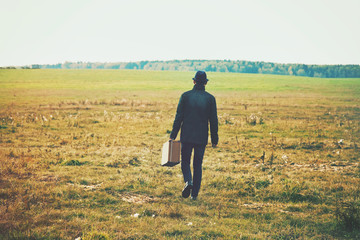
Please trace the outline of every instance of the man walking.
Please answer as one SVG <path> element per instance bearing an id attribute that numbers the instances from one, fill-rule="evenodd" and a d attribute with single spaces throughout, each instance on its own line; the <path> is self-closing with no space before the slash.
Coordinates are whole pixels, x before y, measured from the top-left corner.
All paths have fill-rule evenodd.
<path id="1" fill-rule="evenodd" d="M 180 139 L 181 145 L 181 167 L 185 184 L 182 195 L 185 199 L 191 195 L 192 200 L 196 200 L 201 186 L 202 170 L 202 164 L 205 148 L 208 142 L 209 123 L 210 123 L 210 127 L 212 147 L 216 147 L 218 143 L 218 123 L 216 102 L 215 97 L 205 91 L 205 86 L 208 81 L 205 71 L 198 71 L 193 79 L 194 85 L 193 89 L 182 94 L 179 101 L 172 131 L 170 135 L 170 139 L 175 140 L 179 130 L 181 129 Z M 194 149 L 193 166 L 193 179 L 192 176 L 190 166 L 190 159 Z"/>

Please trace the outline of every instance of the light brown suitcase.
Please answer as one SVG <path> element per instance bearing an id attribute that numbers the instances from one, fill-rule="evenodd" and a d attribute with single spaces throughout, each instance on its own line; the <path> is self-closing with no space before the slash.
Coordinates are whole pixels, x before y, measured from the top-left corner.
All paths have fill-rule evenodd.
<path id="1" fill-rule="evenodd" d="M 176 165 L 180 163 L 180 155 L 181 145 L 180 141 L 175 141 L 169 140 L 163 144 L 162 153 L 162 158 L 161 165 L 164 166 L 169 166 L 171 167 Z"/>

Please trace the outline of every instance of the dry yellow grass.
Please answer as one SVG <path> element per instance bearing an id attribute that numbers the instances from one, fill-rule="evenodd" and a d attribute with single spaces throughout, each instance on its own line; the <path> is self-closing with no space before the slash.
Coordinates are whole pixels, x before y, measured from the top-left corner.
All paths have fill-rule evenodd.
<path id="1" fill-rule="evenodd" d="M 358 239 L 359 233 L 360 209 L 359 122 L 359 79 L 349 80 L 314 79 L 276 76 L 213 73 L 208 90 L 216 96 L 218 105 L 220 143 L 218 148 L 206 148 L 203 183 L 198 202 L 181 198 L 182 178 L 179 166 L 171 168 L 160 167 L 161 146 L 168 138 L 180 93 L 191 88 L 191 73 L 130 71 L 112 71 L 0 70 L 0 76 L 0 207 L 0 237 L 7 239 L 76 239 L 164 239 L 168 238 L 189 239 L 199 238 L 211 239 Z"/>

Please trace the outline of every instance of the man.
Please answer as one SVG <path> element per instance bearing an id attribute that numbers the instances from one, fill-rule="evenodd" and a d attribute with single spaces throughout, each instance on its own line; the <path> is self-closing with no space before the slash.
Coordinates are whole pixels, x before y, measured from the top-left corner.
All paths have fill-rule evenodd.
<path id="1" fill-rule="evenodd" d="M 210 127 L 212 147 L 216 147 L 218 143 L 218 123 L 216 103 L 215 97 L 205 91 L 205 86 L 208 81 L 205 71 L 198 71 L 193 79 L 194 86 L 193 89 L 182 94 L 179 101 L 172 131 L 170 135 L 170 140 L 175 140 L 179 130 L 181 129 L 180 139 L 181 145 L 181 167 L 185 184 L 182 195 L 185 199 L 191 195 L 192 200 L 196 200 L 200 189 L 202 174 L 202 163 L 205 150 L 208 140 L 209 123 L 210 123 Z M 192 176 L 190 166 L 190 159 L 193 149 L 194 151 L 193 166 L 193 179 Z"/>

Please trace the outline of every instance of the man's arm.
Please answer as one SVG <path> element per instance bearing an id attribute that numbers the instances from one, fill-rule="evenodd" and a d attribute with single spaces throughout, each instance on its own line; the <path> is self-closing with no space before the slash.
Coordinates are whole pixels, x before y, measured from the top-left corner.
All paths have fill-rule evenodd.
<path id="1" fill-rule="evenodd" d="M 210 124 L 210 129 L 212 146 L 215 147 L 218 143 L 218 123 L 217 110 L 216 101 L 214 97 L 213 99 L 210 110 L 210 120 L 209 118 Z"/>
<path id="2" fill-rule="evenodd" d="M 183 94 L 180 98 L 178 105 L 176 114 L 175 119 L 173 125 L 172 131 L 170 135 L 170 139 L 171 139 L 175 140 L 178 133 L 180 129 L 181 125 L 183 121 L 184 116 L 183 101 Z"/>

